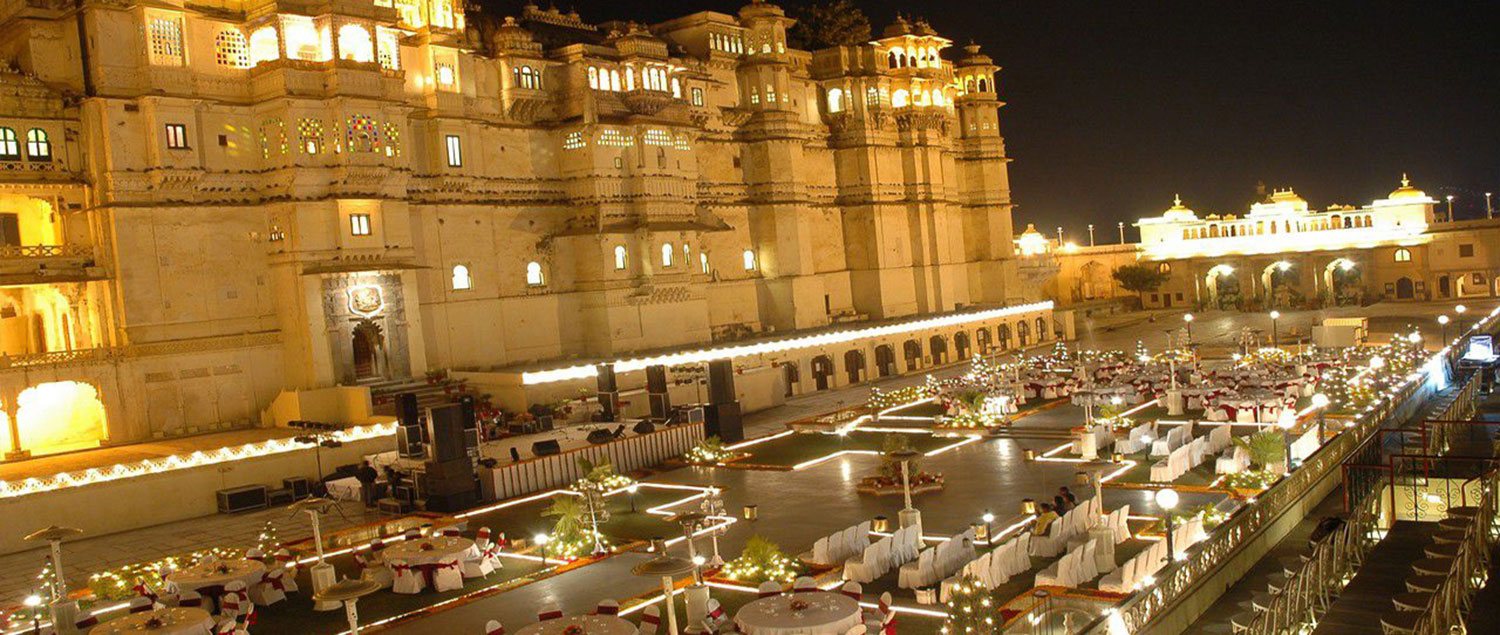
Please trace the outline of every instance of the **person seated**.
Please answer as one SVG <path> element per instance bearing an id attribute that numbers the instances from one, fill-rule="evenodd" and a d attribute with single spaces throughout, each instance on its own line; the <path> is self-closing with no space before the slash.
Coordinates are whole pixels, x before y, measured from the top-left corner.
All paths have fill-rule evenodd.
<path id="1" fill-rule="evenodd" d="M 1054 510 L 1053 505 L 1046 503 L 1040 503 L 1040 512 L 1032 529 L 1034 535 L 1042 536 L 1046 534 L 1051 524 L 1061 517 Z"/>
<path id="2" fill-rule="evenodd" d="M 1060 515 L 1065 513 L 1070 509 L 1067 498 L 1060 493 L 1055 496 L 1051 507 Z"/>
<path id="3" fill-rule="evenodd" d="M 1076 496 L 1072 493 L 1068 487 L 1064 486 L 1060 487 L 1059 494 L 1065 498 L 1068 504 L 1068 509 L 1071 509 L 1077 506 L 1078 501 Z"/>

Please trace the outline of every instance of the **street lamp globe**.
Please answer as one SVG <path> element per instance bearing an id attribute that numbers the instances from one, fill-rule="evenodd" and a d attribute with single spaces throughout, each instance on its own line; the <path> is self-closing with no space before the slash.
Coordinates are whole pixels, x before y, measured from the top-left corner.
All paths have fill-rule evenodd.
<path id="1" fill-rule="evenodd" d="M 994 522 L 995 518 L 994 514 L 988 511 L 986 511 L 982 516 L 982 520 L 986 523 L 990 523 Z"/>
<path id="2" fill-rule="evenodd" d="M 1276 310 L 1272 310 L 1269 315 L 1272 320 L 1279 319 L 1281 316 L 1280 312 Z"/>
<path id="3" fill-rule="evenodd" d="M 1332 402 L 1326 394 L 1321 393 L 1317 393 L 1312 396 L 1311 402 L 1313 406 L 1320 409 L 1325 408 Z"/>
<path id="4" fill-rule="evenodd" d="M 1464 304 L 1460 304 L 1455 307 L 1455 312 L 1461 315 L 1466 312 L 1467 308 Z"/>
<path id="5" fill-rule="evenodd" d="M 1289 430 L 1295 426 L 1297 421 L 1297 414 L 1289 408 L 1283 410 L 1277 422 L 1278 426 L 1285 430 Z"/>
<path id="6" fill-rule="evenodd" d="M 1379 356 L 1371 357 L 1370 364 L 1370 368 L 1376 370 L 1382 369 L 1385 365 L 1385 361 L 1383 357 Z"/>
<path id="7" fill-rule="evenodd" d="M 1446 326 L 1450 322 L 1450 318 L 1445 314 L 1439 316 L 1438 319 L 1439 324 Z"/>
<path id="8" fill-rule="evenodd" d="M 1408 335 L 1408 341 L 1414 344 L 1421 343 L 1421 336 L 1419 332 L 1414 331 Z"/>
<path id="9" fill-rule="evenodd" d="M 36 608 L 42 604 L 42 598 L 36 594 L 32 594 L 24 597 L 23 604 L 29 608 Z"/>
<path id="10" fill-rule="evenodd" d="M 1184 314 L 1183 319 L 1186 322 L 1190 323 L 1194 320 L 1194 316 L 1190 313 Z"/>
<path id="11" fill-rule="evenodd" d="M 542 533 L 537 533 L 533 538 L 533 542 L 538 545 L 543 545 L 547 544 L 549 540 L 549 535 Z"/>
<path id="12" fill-rule="evenodd" d="M 1154 496 L 1156 504 L 1163 510 L 1170 510 L 1175 508 L 1179 501 L 1179 495 L 1174 489 L 1166 488 L 1157 491 Z"/>

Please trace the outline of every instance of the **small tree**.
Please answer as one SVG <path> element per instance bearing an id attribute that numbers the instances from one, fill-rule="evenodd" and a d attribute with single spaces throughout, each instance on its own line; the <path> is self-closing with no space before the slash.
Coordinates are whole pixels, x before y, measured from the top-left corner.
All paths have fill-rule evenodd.
<path id="1" fill-rule="evenodd" d="M 1144 292 L 1153 292 L 1160 288 L 1171 275 L 1161 271 L 1157 268 L 1141 264 L 1131 264 L 1119 267 L 1112 273 L 1112 277 L 1119 283 L 1122 288 L 1137 293 L 1144 306 Z"/>
<path id="2" fill-rule="evenodd" d="M 994 606 L 989 590 L 983 587 L 974 575 L 964 575 L 953 588 L 946 605 L 948 615 L 940 631 L 945 635 L 987 635 L 1000 632 L 1003 626 L 997 618 L 999 613 Z"/>
<path id="3" fill-rule="evenodd" d="M 790 32 L 793 41 L 813 50 L 838 46 L 862 44 L 871 40 L 872 27 L 868 19 L 859 8 L 849 0 L 829 0 L 811 4 L 796 13 L 797 22 Z"/>
<path id="4" fill-rule="evenodd" d="M 1285 452 L 1285 443 L 1281 432 L 1277 430 L 1264 430 L 1246 438 L 1236 437 L 1232 439 L 1235 444 L 1247 450 L 1252 465 L 1261 469 L 1265 469 L 1269 466 L 1284 460 Z"/>
<path id="5" fill-rule="evenodd" d="M 759 535 L 753 535 L 746 543 L 740 557 L 727 563 L 720 571 L 720 575 L 736 581 L 754 584 L 770 581 L 785 583 L 793 581 L 800 571 L 800 565 L 793 559 L 782 552 L 778 545 Z"/>

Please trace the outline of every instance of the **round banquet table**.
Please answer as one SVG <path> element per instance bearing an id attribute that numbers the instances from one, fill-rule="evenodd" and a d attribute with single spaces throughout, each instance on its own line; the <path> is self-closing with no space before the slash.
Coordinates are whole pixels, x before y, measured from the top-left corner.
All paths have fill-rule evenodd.
<path id="1" fill-rule="evenodd" d="M 382 556 L 386 562 L 403 561 L 409 565 L 420 565 L 435 564 L 451 558 L 463 558 L 475 545 L 473 540 L 460 537 L 437 536 L 403 541 L 386 547 L 382 552 Z"/>
<path id="2" fill-rule="evenodd" d="M 842 635 L 852 628 L 863 624 L 860 607 L 855 600 L 842 594 L 818 591 L 779 595 L 755 600 L 742 607 L 735 616 L 735 622 L 741 631 L 749 635 Z M 808 607 L 800 611 L 793 611 L 791 605 L 793 601 L 807 602 Z"/>
<path id="3" fill-rule="evenodd" d="M 600 615 L 583 615 L 566 617 L 539 622 L 521 628 L 515 635 L 559 635 L 570 626 L 577 625 L 581 627 L 585 635 L 634 635 L 637 631 L 637 627 L 627 620 L 616 616 Z"/>
<path id="4" fill-rule="evenodd" d="M 224 586 L 235 581 L 242 581 L 248 589 L 261 581 L 266 571 L 265 564 L 256 560 L 242 559 L 229 559 L 202 563 L 175 571 L 167 576 L 167 580 L 180 591 L 196 591 L 212 601 L 216 607 Z"/>
<path id="5" fill-rule="evenodd" d="M 182 607 L 175 607 L 133 614 L 104 622 L 87 631 L 92 635 L 119 635 L 143 633 L 154 635 L 206 635 L 212 631 L 213 619 L 208 612 L 200 608 Z M 154 628 L 148 627 L 147 622 L 154 618 L 161 620 L 161 625 Z"/>

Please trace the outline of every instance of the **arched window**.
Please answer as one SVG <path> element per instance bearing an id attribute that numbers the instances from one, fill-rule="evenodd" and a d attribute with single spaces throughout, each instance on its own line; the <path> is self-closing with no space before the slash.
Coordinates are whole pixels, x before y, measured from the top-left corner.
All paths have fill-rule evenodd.
<path id="1" fill-rule="evenodd" d="M 965 93 L 971 93 L 975 91 L 975 83 L 972 77 L 965 81 Z"/>
<path id="2" fill-rule="evenodd" d="M 679 79 L 674 76 L 671 80 L 671 91 L 674 98 L 678 99 L 682 99 L 682 87 Z"/>
<path id="3" fill-rule="evenodd" d="M 612 91 L 620 91 L 621 87 L 620 78 L 618 70 L 612 69 L 609 72 L 610 85 L 608 89 Z"/>
<path id="4" fill-rule="evenodd" d="M 451 276 L 451 288 L 454 290 L 467 290 L 472 288 L 472 281 L 469 269 L 466 265 L 459 264 L 453 266 Z"/>
<path id="5" fill-rule="evenodd" d="M 874 87 L 869 87 L 866 91 L 866 100 L 867 104 L 872 106 L 879 105 L 880 101 L 880 92 Z"/>
<path id="6" fill-rule="evenodd" d="M 250 62 L 252 66 L 262 62 L 276 60 L 280 57 L 278 33 L 274 27 L 266 26 L 253 32 L 250 37 L 249 46 Z"/>
<path id="7" fill-rule="evenodd" d="M 247 68 L 251 66 L 249 47 L 245 36 L 237 29 L 230 28 L 220 31 L 217 35 L 215 41 L 215 49 L 217 62 L 220 66 L 232 68 Z"/>
<path id="8" fill-rule="evenodd" d="M 674 251 L 673 246 L 669 243 L 663 243 L 661 247 L 661 258 L 663 267 L 671 267 L 674 259 Z"/>
<path id="9" fill-rule="evenodd" d="M 699 257 L 700 266 L 702 273 L 706 274 L 710 272 L 709 259 L 707 252 L 700 252 Z"/>
<path id="10" fill-rule="evenodd" d="M 909 102 L 909 94 L 907 90 L 903 89 L 898 89 L 892 94 L 892 98 L 891 100 L 892 106 L 898 108 L 907 106 Z"/>
<path id="11" fill-rule="evenodd" d="M 0 129 L 0 160 L 19 160 L 21 157 L 19 140 L 14 130 L 8 127 L 4 127 Z"/>
<path id="12" fill-rule="evenodd" d="M 526 89 L 538 89 L 540 86 L 540 78 L 538 73 L 529 66 L 522 66 L 514 70 L 517 85 L 521 88 Z"/>
<path id="13" fill-rule="evenodd" d="M 978 91 L 982 93 L 984 92 L 988 92 L 988 80 L 984 77 L 980 77 L 978 81 Z"/>
<path id="14" fill-rule="evenodd" d="M 691 257 L 691 248 L 687 243 L 683 243 L 682 246 L 683 261 L 685 266 L 690 267 L 692 262 Z"/>
<path id="15" fill-rule="evenodd" d="M 1397 248 L 1394 253 L 1394 262 L 1409 262 L 1413 259 L 1410 250 L 1406 248 Z"/>
<path id="16" fill-rule="evenodd" d="M 542 268 L 539 262 L 533 261 L 527 263 L 526 268 L 526 282 L 528 286 L 538 287 L 544 284 Z"/>
<path id="17" fill-rule="evenodd" d="M 616 270 L 623 270 L 627 268 L 627 249 L 622 245 L 614 247 L 614 266 Z"/>
<path id="18" fill-rule="evenodd" d="M 1170 274 L 1172 268 L 1169 263 L 1163 262 L 1158 265 L 1158 272 L 1162 274 Z"/>
<path id="19" fill-rule="evenodd" d="M 599 89 L 599 75 L 597 67 L 590 66 L 587 70 L 588 84 L 591 89 Z"/>
<path id="20" fill-rule="evenodd" d="M 27 137 L 26 152 L 29 159 L 35 161 L 48 161 L 52 159 L 50 141 L 46 131 L 39 128 L 34 128 L 28 131 Z"/>
<path id="21" fill-rule="evenodd" d="M 944 97 L 942 91 L 939 89 L 935 88 L 930 91 L 930 97 L 931 103 L 935 106 L 942 106 L 944 103 Z"/>
<path id="22" fill-rule="evenodd" d="M 363 26 L 356 24 L 345 24 L 338 30 L 338 46 L 341 59 L 364 63 L 374 62 L 374 47 L 369 33 Z"/>
<path id="23" fill-rule="evenodd" d="M 743 267 L 745 271 L 753 271 L 756 267 L 756 257 L 753 251 L 748 249 L 743 251 L 742 255 Z"/>
<path id="24" fill-rule="evenodd" d="M 899 67 L 900 61 L 899 53 L 896 49 L 892 49 L 888 54 L 888 66 L 893 69 Z"/>
<path id="25" fill-rule="evenodd" d="M 844 91 L 839 88 L 833 88 L 828 90 L 827 95 L 827 108 L 829 113 L 836 113 L 841 112 L 844 108 Z"/>

